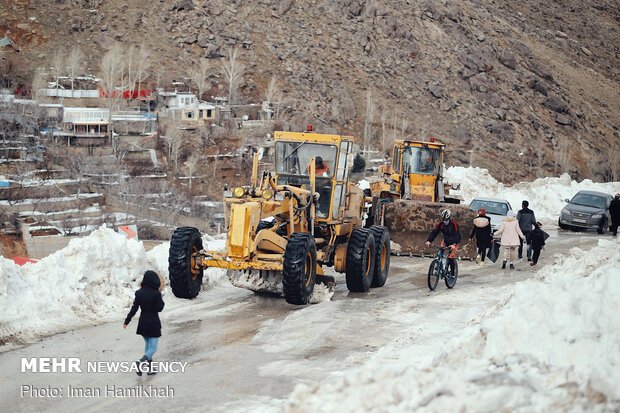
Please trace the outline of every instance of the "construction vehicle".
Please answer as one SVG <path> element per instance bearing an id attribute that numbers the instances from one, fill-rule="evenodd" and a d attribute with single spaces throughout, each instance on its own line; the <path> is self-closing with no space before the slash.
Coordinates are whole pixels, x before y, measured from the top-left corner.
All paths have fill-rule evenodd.
<path id="1" fill-rule="evenodd" d="M 369 180 L 372 203 L 367 225 L 379 224 L 387 227 L 395 244 L 394 252 L 399 254 L 422 255 L 432 255 L 433 251 L 425 247 L 424 242 L 434 227 L 440 220 L 442 210 L 451 209 L 453 220 L 459 225 L 463 241 L 459 251 L 459 257 L 474 258 L 476 253 L 475 244 L 466 242 L 473 225 L 475 213 L 461 203 L 461 198 L 449 194 L 449 187 L 443 183 L 443 168 L 445 153 L 445 144 L 438 142 L 432 138 L 428 141 L 395 140 L 392 155 L 392 164 L 382 166 L 378 169 L 381 176 Z"/>
<path id="2" fill-rule="evenodd" d="M 308 304 L 316 282 L 334 286 L 335 278 L 324 274 L 323 267 L 333 266 L 336 272 L 345 273 L 347 288 L 353 292 L 366 292 L 371 287 L 381 287 L 385 284 L 389 270 L 390 252 L 389 232 L 382 226 L 363 227 L 366 201 L 363 191 L 350 180 L 349 173 L 352 164 L 353 137 L 312 133 L 310 126 L 307 132 L 274 132 L 275 172 L 263 171 L 259 174 L 258 156 L 254 155 L 251 183 L 248 187 L 237 187 L 225 197 L 228 232 L 225 252 L 203 250 L 200 232 L 192 227 L 177 228 L 172 237 L 169 254 L 169 272 L 171 288 L 177 297 L 192 298 L 199 294 L 204 270 L 211 267 L 225 268 L 233 285 L 258 291 L 282 294 L 290 304 Z"/>

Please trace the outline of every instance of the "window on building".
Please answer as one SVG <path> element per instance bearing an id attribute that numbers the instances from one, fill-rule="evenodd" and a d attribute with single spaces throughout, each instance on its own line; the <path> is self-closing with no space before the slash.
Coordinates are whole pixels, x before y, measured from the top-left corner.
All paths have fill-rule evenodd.
<path id="1" fill-rule="evenodd" d="M 193 112 L 187 112 L 186 115 L 188 119 L 194 118 L 193 117 Z"/>
<path id="2" fill-rule="evenodd" d="M 208 109 L 210 110 L 207 110 L 207 118 L 211 118 L 212 116 L 212 110 Z"/>

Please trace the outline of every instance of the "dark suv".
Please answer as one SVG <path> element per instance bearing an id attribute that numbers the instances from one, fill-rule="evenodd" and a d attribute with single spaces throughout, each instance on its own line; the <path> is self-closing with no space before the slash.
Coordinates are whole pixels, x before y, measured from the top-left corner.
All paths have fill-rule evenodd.
<path id="1" fill-rule="evenodd" d="M 613 196 L 600 192 L 583 190 L 578 192 L 570 201 L 566 199 L 567 204 L 562 210 L 558 222 L 560 229 L 590 229 L 595 228 L 599 234 L 605 233 L 609 226 L 610 221 L 609 206 Z"/>

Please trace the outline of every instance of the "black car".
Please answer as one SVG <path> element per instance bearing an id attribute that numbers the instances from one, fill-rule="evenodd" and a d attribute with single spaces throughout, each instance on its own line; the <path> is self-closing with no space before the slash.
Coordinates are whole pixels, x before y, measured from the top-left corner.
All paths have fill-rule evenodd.
<path id="1" fill-rule="evenodd" d="M 611 220 L 609 212 L 609 206 L 613 196 L 600 192 L 583 190 L 578 192 L 570 201 L 566 199 L 567 204 L 562 210 L 558 222 L 560 229 L 596 229 L 599 234 L 605 233 L 608 229 Z"/>

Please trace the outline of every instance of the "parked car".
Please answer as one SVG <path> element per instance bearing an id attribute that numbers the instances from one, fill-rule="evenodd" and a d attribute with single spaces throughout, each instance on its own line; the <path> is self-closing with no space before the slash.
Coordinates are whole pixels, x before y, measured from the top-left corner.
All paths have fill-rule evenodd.
<path id="1" fill-rule="evenodd" d="M 609 212 L 609 206 L 612 199 L 611 195 L 601 192 L 583 190 L 578 192 L 571 200 L 565 199 L 566 205 L 562 210 L 559 217 L 558 224 L 561 229 L 596 229 L 599 234 L 605 233 L 608 229 L 611 218 Z"/>
<path id="2" fill-rule="evenodd" d="M 475 197 L 468 206 L 472 210 L 477 211 L 482 208 L 486 210 L 488 218 L 491 218 L 491 227 L 492 231 L 498 230 L 503 220 L 512 209 L 508 201 L 503 199 L 491 198 Z"/>

